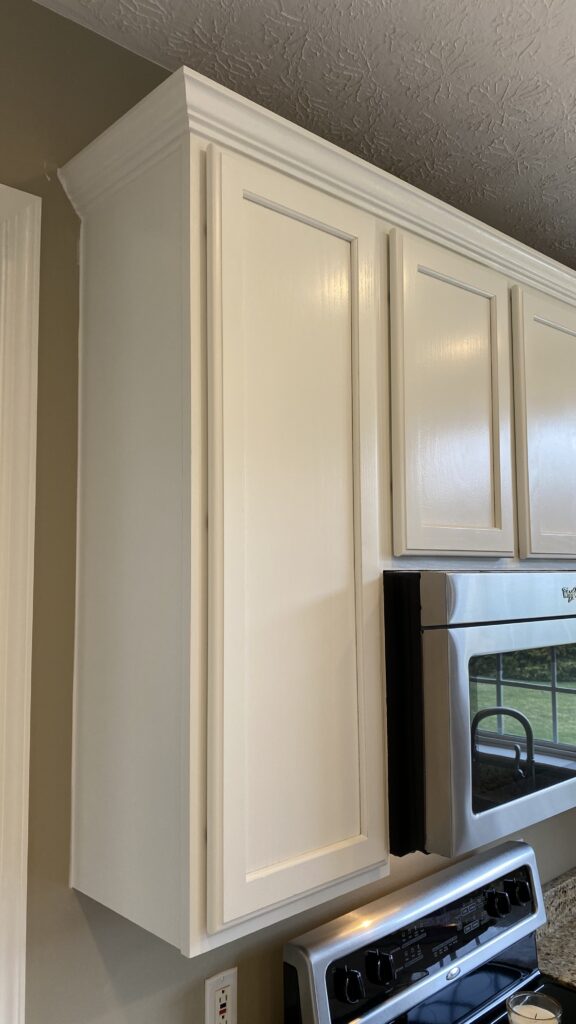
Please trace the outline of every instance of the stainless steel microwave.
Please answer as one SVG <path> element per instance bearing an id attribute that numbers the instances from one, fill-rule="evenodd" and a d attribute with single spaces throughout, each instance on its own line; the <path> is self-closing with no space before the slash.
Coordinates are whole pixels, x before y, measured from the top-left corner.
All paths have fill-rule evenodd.
<path id="1" fill-rule="evenodd" d="M 576 571 L 432 571 L 408 572 L 391 570 L 384 573 L 390 824 L 391 852 L 399 856 L 416 849 L 454 857 L 576 806 Z"/>

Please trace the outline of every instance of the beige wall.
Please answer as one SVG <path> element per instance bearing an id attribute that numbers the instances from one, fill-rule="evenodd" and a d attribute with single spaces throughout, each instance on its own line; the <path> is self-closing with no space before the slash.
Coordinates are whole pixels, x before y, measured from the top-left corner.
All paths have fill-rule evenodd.
<path id="1" fill-rule="evenodd" d="M 274 1024 L 281 1021 L 281 946 L 286 938 L 378 894 L 365 891 L 188 963 L 177 951 L 67 888 L 70 791 L 70 737 L 72 693 L 75 514 L 78 283 L 76 257 L 79 224 L 58 183 L 55 170 L 165 77 L 162 71 L 26 0 L 0 0 L 0 182 L 40 195 L 43 200 L 39 374 L 39 425 L 32 713 L 27 1024 L 201 1024 L 203 1017 L 203 978 L 235 962 L 239 967 L 239 1024 Z M 576 813 L 531 831 L 545 877 L 552 877 L 576 862 L 573 840 L 576 829 Z M 387 888 L 396 887 L 437 867 L 439 861 L 420 856 L 395 863 Z"/>

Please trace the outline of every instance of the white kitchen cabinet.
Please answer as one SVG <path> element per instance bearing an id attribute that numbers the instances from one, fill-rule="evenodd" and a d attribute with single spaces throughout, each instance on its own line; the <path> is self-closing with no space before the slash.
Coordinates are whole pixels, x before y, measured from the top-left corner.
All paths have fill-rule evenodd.
<path id="1" fill-rule="evenodd" d="M 391 238 L 391 383 L 393 514 L 394 554 L 401 555 L 425 553 L 507 555 L 514 553 L 514 531 L 512 482 L 510 356 L 508 282 L 504 275 L 429 241 L 406 232 L 393 231 Z"/>
<path id="2" fill-rule="evenodd" d="M 524 557 L 574 557 L 576 553 L 576 405 L 574 384 L 576 380 L 576 307 L 535 290 L 517 287 L 513 289 L 513 310 L 516 432 L 520 554 Z"/>
<path id="3" fill-rule="evenodd" d="M 378 434 L 376 388 L 382 332 L 380 297 L 386 277 L 380 226 L 374 218 L 251 160 L 220 151 L 210 153 L 209 179 L 211 256 L 209 266 L 210 523 L 208 912 L 210 930 L 387 861 L 384 779 L 378 526 Z"/>
<path id="4" fill-rule="evenodd" d="M 82 220 L 79 469 L 71 884 L 192 956 L 378 879 L 388 871 L 382 652 L 381 570 L 393 562 L 390 491 L 393 484 L 395 554 L 499 556 L 513 552 L 508 301 L 510 279 L 568 299 L 576 293 L 573 273 L 191 71 L 183 68 L 65 166 L 60 177 Z M 391 283 L 393 472 L 390 467 L 387 291 Z M 391 281 L 387 272 L 388 235 L 391 239 Z"/>
<path id="5" fill-rule="evenodd" d="M 82 212 L 82 278 L 77 617 L 74 728 L 74 779 L 71 883 L 76 888 L 194 955 L 383 876 L 388 870 L 381 621 L 379 477 L 381 464 L 378 395 L 386 345 L 386 236 L 380 220 L 345 201 L 190 130 L 182 109 L 187 80 L 180 74 L 66 167 L 62 177 Z M 164 133 L 180 111 L 171 141 Z"/>

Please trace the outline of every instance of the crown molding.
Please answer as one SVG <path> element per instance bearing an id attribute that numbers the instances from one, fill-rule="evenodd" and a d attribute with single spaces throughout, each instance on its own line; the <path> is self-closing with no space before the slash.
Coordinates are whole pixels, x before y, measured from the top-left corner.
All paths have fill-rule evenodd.
<path id="1" fill-rule="evenodd" d="M 29 747 L 36 445 L 37 359 L 41 199 L 0 185 L 0 653 L 0 802 L 0 968 L 0 1020 L 18 1024 L 24 1023 L 28 820 Z"/>
<path id="2" fill-rule="evenodd" d="M 61 170 L 60 177 L 77 212 L 83 217 L 102 196 L 126 182 L 178 145 L 189 134 L 262 161 L 375 214 L 395 226 L 406 228 L 497 269 L 519 282 L 540 288 L 576 304 L 576 275 L 572 270 L 313 134 L 187 68 L 181 68 Z"/>
<path id="3" fill-rule="evenodd" d="M 83 217 L 94 204 L 111 191 L 120 187 L 170 151 L 188 136 L 188 122 L 183 68 L 172 75 L 59 170 L 58 176 L 77 213 Z"/>

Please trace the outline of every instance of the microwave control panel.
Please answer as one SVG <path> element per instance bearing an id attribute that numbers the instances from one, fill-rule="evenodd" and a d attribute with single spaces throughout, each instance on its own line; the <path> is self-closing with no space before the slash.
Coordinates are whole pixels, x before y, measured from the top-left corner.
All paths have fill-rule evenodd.
<path id="1" fill-rule="evenodd" d="M 472 948 L 489 942 L 536 911 L 529 867 L 521 867 L 503 876 L 397 931 L 387 934 L 343 958 L 334 960 L 327 969 L 326 980 L 332 1023 L 339 1024 L 355 1020 L 361 1015 L 378 1006 L 403 989 L 413 985 L 421 979 L 437 973 L 444 973 L 448 981 L 460 975 L 459 960 Z"/>

